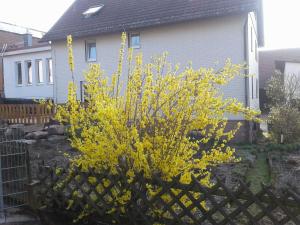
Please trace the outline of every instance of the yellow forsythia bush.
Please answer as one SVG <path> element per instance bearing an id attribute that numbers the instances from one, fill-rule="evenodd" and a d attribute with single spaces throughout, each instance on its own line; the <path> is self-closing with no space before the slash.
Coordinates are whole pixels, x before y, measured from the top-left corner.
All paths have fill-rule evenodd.
<path id="1" fill-rule="evenodd" d="M 234 149 L 228 146 L 228 142 L 233 138 L 239 127 L 226 132 L 225 128 L 228 122 L 224 115 L 233 114 L 243 114 L 247 120 L 254 120 L 258 113 L 245 107 L 235 99 L 225 99 L 219 90 L 221 86 L 226 85 L 245 68 L 241 65 L 233 65 L 229 60 L 222 69 L 217 71 L 211 68 L 194 69 L 190 66 L 182 69 L 177 65 L 173 66 L 168 62 L 166 53 L 152 61 L 152 63 L 144 63 L 142 53 L 133 57 L 133 53 L 130 48 L 125 58 L 125 51 L 126 35 L 123 33 L 118 69 L 115 74 L 109 76 L 105 75 L 99 64 L 91 64 L 85 75 L 86 83 L 85 87 L 86 103 L 82 104 L 78 99 L 76 93 L 77 86 L 72 81 L 69 86 L 68 99 L 66 105 L 58 106 L 56 117 L 60 122 L 70 124 L 70 140 L 73 147 L 79 150 L 83 154 L 74 162 L 82 165 L 84 169 L 91 167 L 96 168 L 99 172 L 109 169 L 114 175 L 118 168 L 127 168 L 127 175 L 132 178 L 135 172 L 144 171 L 146 177 L 159 176 L 167 181 L 176 176 L 181 176 L 181 182 L 188 184 L 191 180 L 191 175 L 205 177 L 200 180 L 205 186 L 210 184 L 210 172 L 207 168 L 235 160 L 234 155 Z M 201 135 L 201 139 L 193 142 L 189 137 L 190 131 L 198 131 Z M 210 151 L 205 151 L 201 146 L 207 143 L 212 143 Z M 71 70 L 74 71 L 73 56 L 69 57 Z M 70 49 L 72 45 L 72 40 L 70 36 L 67 41 Z M 123 70 L 124 60 L 128 66 L 128 70 Z"/>

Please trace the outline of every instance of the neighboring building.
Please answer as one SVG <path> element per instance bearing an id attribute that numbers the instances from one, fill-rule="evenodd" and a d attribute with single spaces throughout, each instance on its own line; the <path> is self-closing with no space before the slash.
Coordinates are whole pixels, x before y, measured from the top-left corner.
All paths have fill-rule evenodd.
<path id="1" fill-rule="evenodd" d="M 22 27 L 7 23 L 0 22 L 0 49 L 1 47 L 0 54 L 0 98 L 9 97 L 5 95 L 4 76 L 3 71 L 4 73 L 3 58 L 6 52 L 18 49 L 28 48 L 41 46 L 45 46 L 45 43 L 39 43 L 40 39 L 44 34 L 43 32 L 28 28 Z M 18 93 L 19 90 L 14 90 L 17 91 L 13 95 L 19 98 L 24 97 Z M 10 93 L 12 88 L 7 85 L 8 92 Z M 7 76 L 12 76 L 12 74 L 7 74 Z M 10 69 L 7 66 L 6 69 Z M 9 77 L 6 78 L 9 79 Z"/>
<path id="2" fill-rule="evenodd" d="M 227 58 L 231 58 L 233 63 L 248 63 L 248 69 L 245 73 L 253 74 L 252 78 L 239 76 L 223 89 L 225 97 L 234 97 L 248 106 L 259 110 L 258 79 L 258 62 L 257 47 L 263 45 L 263 35 L 262 4 L 260 0 L 196 0 L 192 1 L 188 0 L 173 1 L 167 0 L 129 0 L 125 1 L 119 0 L 76 0 L 73 4 L 48 33 L 44 36 L 43 41 L 52 41 L 52 50 L 55 80 L 59 80 L 55 85 L 55 99 L 59 104 L 67 101 L 67 86 L 71 76 L 68 65 L 68 55 L 66 45 L 66 36 L 71 34 L 74 40 L 73 44 L 75 60 L 75 77 L 78 87 L 84 82 L 83 71 L 87 70 L 89 63 L 100 63 L 107 74 L 111 74 L 116 71 L 120 42 L 121 32 L 127 32 L 129 38 L 128 45 L 136 52 L 143 51 L 144 61 L 149 62 L 151 57 L 166 51 L 170 52 L 169 60 L 173 63 L 179 63 L 184 67 L 192 59 L 194 68 L 205 67 L 216 67 L 217 60 L 222 65 Z M 243 116 L 229 116 L 233 123 L 244 120 Z M 248 138 L 249 126 L 244 126 L 244 138 Z"/>
<path id="3" fill-rule="evenodd" d="M 259 52 L 259 62 L 260 84 L 260 90 L 261 98 L 260 100 L 261 108 L 265 110 L 267 101 L 265 88 L 266 88 L 268 80 L 270 79 L 275 72 L 277 70 L 283 74 L 287 75 L 291 74 L 295 74 L 300 76 L 300 48 L 292 48 L 290 49 L 285 49 L 267 50 L 263 50 Z"/>
<path id="4" fill-rule="evenodd" d="M 6 100 L 35 99 L 53 99 L 53 73 L 52 66 L 51 49 L 50 45 L 31 47 L 18 49 L 7 51 L 4 55 L 3 59 L 4 69 L 4 76 L 5 96 Z"/>

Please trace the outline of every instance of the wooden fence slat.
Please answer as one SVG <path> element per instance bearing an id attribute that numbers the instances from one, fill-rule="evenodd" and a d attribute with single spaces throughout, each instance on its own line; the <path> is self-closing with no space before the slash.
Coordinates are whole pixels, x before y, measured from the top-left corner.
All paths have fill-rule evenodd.
<path id="1" fill-rule="evenodd" d="M 35 124 L 41 124 L 49 121 L 50 119 L 54 114 L 55 109 L 48 110 L 46 105 L 36 104 L 0 104 L 0 119 L 6 120 L 10 123 L 14 123 Z"/>

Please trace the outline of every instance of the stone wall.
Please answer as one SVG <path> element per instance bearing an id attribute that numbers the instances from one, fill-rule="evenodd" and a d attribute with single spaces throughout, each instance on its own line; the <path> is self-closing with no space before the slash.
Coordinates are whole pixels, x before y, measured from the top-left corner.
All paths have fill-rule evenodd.
<path id="1" fill-rule="evenodd" d="M 24 138 L 22 141 L 27 143 L 29 152 L 31 167 L 32 174 L 32 178 L 35 179 L 39 163 L 40 164 L 44 164 L 48 166 L 56 165 L 59 166 L 65 166 L 69 162 L 69 158 L 78 155 L 80 153 L 71 147 L 66 135 L 66 127 L 62 125 L 56 124 L 54 123 L 46 125 L 34 125 L 26 126 L 22 124 L 12 125 L 8 125 L 4 122 L 5 123 L 0 123 L 0 126 L 6 127 L 5 136 L 14 135 L 14 131 L 15 132 L 21 133 Z M 244 121 L 229 121 L 227 129 L 232 129 L 236 126 L 237 122 L 242 122 L 243 126 L 241 127 L 233 141 L 233 142 L 237 143 L 246 142 L 249 140 L 248 123 Z"/>
<path id="2" fill-rule="evenodd" d="M 4 134 L 6 137 L 11 136 L 17 137 L 17 139 L 21 139 L 22 142 L 26 143 L 28 147 L 31 169 L 32 179 L 35 179 L 37 174 L 39 164 L 44 164 L 48 166 L 56 165 L 59 166 L 65 166 L 69 161 L 69 157 L 73 157 L 79 154 L 71 147 L 66 135 L 66 129 L 64 125 L 53 124 L 48 126 L 42 125 L 35 125 L 25 126 L 22 124 L 8 125 Z"/>

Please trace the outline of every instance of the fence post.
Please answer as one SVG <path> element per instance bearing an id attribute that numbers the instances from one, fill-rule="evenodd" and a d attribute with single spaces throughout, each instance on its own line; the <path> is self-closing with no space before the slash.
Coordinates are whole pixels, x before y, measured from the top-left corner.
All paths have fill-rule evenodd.
<path id="1" fill-rule="evenodd" d="M 4 201 L 3 186 L 2 171 L 2 145 L 0 145 L 0 218 L 4 218 Z"/>

